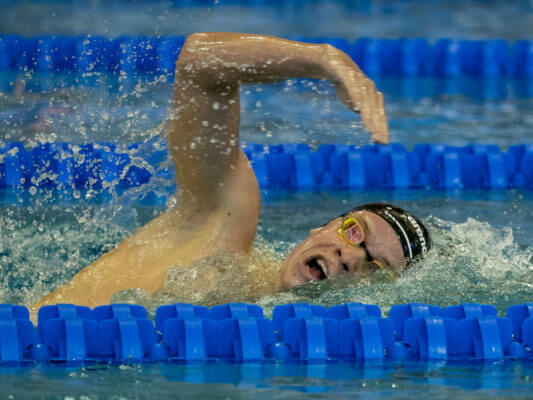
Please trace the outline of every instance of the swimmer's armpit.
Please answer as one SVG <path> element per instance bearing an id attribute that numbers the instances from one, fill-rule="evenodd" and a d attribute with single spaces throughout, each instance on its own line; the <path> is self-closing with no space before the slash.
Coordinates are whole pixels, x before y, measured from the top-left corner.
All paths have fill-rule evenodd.
<path id="1" fill-rule="evenodd" d="M 234 33 L 198 33 L 189 36 L 179 57 L 176 70 L 176 76 L 196 82 L 207 90 L 216 89 L 221 90 L 243 83 L 270 83 L 292 78 L 313 78 L 330 80 L 334 85 L 341 100 L 352 110 L 359 113 L 365 126 L 371 133 L 374 140 L 381 143 L 388 143 L 388 127 L 381 93 L 377 91 L 373 82 L 365 76 L 348 55 L 328 44 L 311 44 L 287 40 L 270 36 Z"/>

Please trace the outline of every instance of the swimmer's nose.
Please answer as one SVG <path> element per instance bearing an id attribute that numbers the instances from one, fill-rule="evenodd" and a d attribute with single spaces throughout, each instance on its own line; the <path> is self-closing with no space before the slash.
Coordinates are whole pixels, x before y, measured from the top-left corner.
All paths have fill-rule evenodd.
<path id="1" fill-rule="evenodd" d="M 340 275 L 340 274 L 352 272 L 359 270 L 361 263 L 364 262 L 364 250 L 357 248 L 349 246 L 339 247 L 335 248 L 334 253 L 334 258 L 335 262 L 333 264 L 330 268 L 330 276 Z"/>

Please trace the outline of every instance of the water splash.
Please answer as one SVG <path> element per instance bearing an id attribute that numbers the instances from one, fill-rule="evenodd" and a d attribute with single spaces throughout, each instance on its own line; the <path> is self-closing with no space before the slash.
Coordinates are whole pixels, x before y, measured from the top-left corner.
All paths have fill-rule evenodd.
<path id="1" fill-rule="evenodd" d="M 176 302 L 190 302 L 208 306 L 229 302 L 255 302 L 264 307 L 266 315 L 270 315 L 275 305 L 296 302 L 306 302 L 328 306 L 349 302 L 360 302 L 379 305 L 386 311 L 391 305 L 412 302 L 419 302 L 446 306 L 463 302 L 491 303 L 502 313 L 509 305 L 531 301 L 533 290 L 533 250 L 529 247 L 521 247 L 515 243 L 511 229 L 496 230 L 486 223 L 471 219 L 459 224 L 432 218 L 429 223 L 434 242 L 433 249 L 426 258 L 398 276 L 390 271 L 378 271 L 372 277 L 350 276 L 340 276 L 298 287 L 289 292 L 280 292 L 277 288 L 279 281 L 279 268 L 277 263 L 281 258 L 281 253 L 273 251 L 276 245 L 260 239 L 256 242 L 256 256 L 226 255 L 199 260 L 187 268 L 175 267 L 170 270 L 163 290 L 150 296 L 139 290 L 124 291 L 114 297 L 115 302 L 125 301 L 143 304 L 153 313 L 158 305 Z"/>
<path id="2" fill-rule="evenodd" d="M 128 231 L 114 223 L 101 221 L 95 217 L 96 207 L 73 207 L 68 213 L 53 207 L 42 208 L 34 206 L 30 208 L 14 207 L 0 209 L 0 281 L 0 302 L 29 305 L 58 286 L 67 282 L 84 266 L 88 265 L 103 253 L 113 248 L 114 244 L 128 236 Z"/>
<path id="3" fill-rule="evenodd" d="M 510 305 L 531 301 L 533 292 L 533 249 L 515 244 L 512 228 L 497 230 L 487 223 L 469 219 L 463 223 L 455 223 L 433 218 L 428 221 L 434 245 L 426 258 L 405 271 L 396 279 L 389 273 L 375 274 L 371 279 L 352 282 L 342 288 L 342 283 L 322 281 L 295 289 L 291 292 L 276 296 L 267 296 L 258 301 L 269 313 L 278 304 L 301 301 L 329 306 L 346 302 L 360 302 L 378 305 L 386 310 L 392 305 L 413 302 L 419 302 L 445 306 L 466 302 L 489 303 L 495 305 L 501 313 Z"/>
<path id="4" fill-rule="evenodd" d="M 169 269 L 162 289 L 150 295 L 141 289 L 132 289 L 119 292 L 113 296 L 112 302 L 123 302 L 141 304 L 145 306 L 150 314 L 154 315 L 157 307 L 163 304 L 171 304 L 177 302 L 184 302 L 207 306 L 232 302 L 256 302 L 263 296 L 281 291 L 280 266 L 281 254 L 275 251 L 272 245 L 258 237 L 253 253 L 224 254 L 208 257 L 195 261 L 189 266 L 174 266 Z"/>
<path id="5" fill-rule="evenodd" d="M 531 246 L 518 244 L 510 227 L 498 228 L 471 218 L 462 223 L 451 222 L 433 217 L 425 220 L 429 227 L 435 245 L 426 258 L 398 276 L 384 271 L 367 278 L 351 276 L 317 282 L 282 293 L 276 289 L 279 282 L 279 262 L 302 237 L 307 228 L 301 225 L 302 219 L 285 219 L 284 224 L 278 224 L 276 219 L 268 217 L 271 213 L 279 215 L 277 201 L 264 204 L 265 211 L 259 232 L 269 240 L 257 237 L 253 255 L 221 255 L 196 261 L 187 267 L 175 266 L 170 269 L 164 287 L 151 296 L 137 289 L 118 293 L 113 300 L 140 303 L 153 312 L 158 305 L 180 301 L 208 305 L 237 301 L 256 302 L 264 307 L 268 315 L 276 304 L 302 301 L 328 306 L 345 302 L 358 301 L 375 304 L 386 310 L 393 304 L 412 302 L 422 302 L 444 306 L 465 302 L 493 303 L 502 313 L 508 305 L 532 301 L 533 285 L 533 250 Z M 59 285 L 65 283 L 79 270 L 94 261 L 133 231 L 159 213 L 162 208 L 121 206 L 84 205 L 70 206 L 66 209 L 59 206 L 5 207 L 0 209 L 0 302 L 30 304 Z M 292 215 L 303 209 L 300 201 L 284 204 L 284 211 Z"/>
<path id="6" fill-rule="evenodd" d="M 530 200 L 509 198 L 480 200 L 484 195 L 476 194 L 476 215 L 486 218 L 485 208 L 495 213 L 505 207 L 504 224 L 490 218 L 492 225 L 471 219 L 463 223 L 448 222 L 434 218 L 430 222 L 435 245 L 428 258 L 397 277 L 381 272 L 368 279 L 333 279 L 299 288 L 287 293 L 267 294 L 269 285 L 275 287 L 276 263 L 305 235 L 310 223 L 323 223 L 348 203 L 361 198 L 330 202 L 326 195 L 298 194 L 290 204 L 269 199 L 263 207 L 264 220 L 259 231 L 267 240 L 257 239 L 255 256 L 225 255 L 197 261 L 187 268 L 173 267 L 162 291 L 150 296 L 137 290 L 119 293 L 114 300 L 138 302 L 154 308 L 158 304 L 176 301 L 188 301 L 209 305 L 230 301 L 256 301 L 270 311 L 276 304 L 299 301 L 328 305 L 350 301 L 360 301 L 377 304 L 385 308 L 393 304 L 417 301 L 445 305 L 466 301 L 494 303 L 501 312 L 507 305 L 531 300 L 533 290 L 532 271 L 532 248 L 517 245 L 513 234 L 529 243 Z M 133 83 L 101 74 L 95 87 L 83 86 L 41 93 L 10 93 L 0 98 L 3 120 L 13 120 L 6 127 L 5 140 L 21 140 L 30 147 L 40 141 L 76 141 L 80 143 L 104 141 L 111 137 L 131 155 L 132 165 L 148 168 L 154 177 L 147 185 L 120 193 L 112 192 L 111 202 L 105 205 L 92 204 L 83 192 L 68 206 L 56 204 L 52 192 L 32 195 L 33 204 L 28 207 L 0 207 L 0 301 L 28 304 L 67 281 L 78 271 L 92 262 L 137 228 L 157 215 L 162 209 L 150 207 L 135 207 L 136 199 L 151 192 L 165 194 L 173 182 L 165 172 L 173 167 L 168 156 L 157 164 L 148 161 L 155 152 L 164 148 L 164 120 L 171 96 L 172 84 L 163 82 Z M 242 139 L 269 144 L 269 133 L 275 132 L 275 142 L 302 141 L 317 144 L 323 142 L 349 142 L 354 136 L 353 115 L 342 106 L 328 85 L 311 81 L 288 82 L 276 85 L 242 88 Z M 531 106 L 531 100 L 509 100 L 509 105 L 495 103 L 492 107 L 460 98 L 409 100 L 392 98 L 389 107 L 397 141 L 420 141 L 421 135 L 411 135 L 425 116 L 432 129 L 425 130 L 435 136 L 435 123 L 443 130 L 449 143 L 462 144 L 464 137 L 450 137 L 450 122 L 458 119 L 457 110 L 467 110 L 468 123 L 477 121 L 476 127 L 467 126 L 472 140 L 488 140 L 508 144 L 510 137 L 522 142 L 526 136 L 511 123 L 501 128 L 500 120 L 514 121 L 520 114 L 525 131 L 530 122 L 526 117 Z M 454 203 L 447 194 L 436 198 L 427 198 L 417 193 L 409 198 L 409 207 L 418 215 L 427 216 L 432 212 L 459 221 L 465 213 L 471 214 L 473 203 Z M 132 141 L 143 143 L 136 150 L 127 150 Z M 523 214 L 513 211 L 517 207 L 524 207 Z M 366 134 L 354 139 L 369 141 Z M 395 199 L 395 194 L 376 194 Z M 465 132 L 454 125 L 452 132 Z M 35 115 L 41 123 L 34 125 Z M 43 80 L 35 73 L 35 81 Z M 304 214 L 307 218 L 291 218 Z M 449 121 L 438 119 L 447 115 Z"/>

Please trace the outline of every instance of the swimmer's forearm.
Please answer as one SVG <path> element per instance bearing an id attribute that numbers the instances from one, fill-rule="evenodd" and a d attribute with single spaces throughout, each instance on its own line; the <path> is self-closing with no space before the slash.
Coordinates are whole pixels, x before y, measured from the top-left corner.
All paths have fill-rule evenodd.
<path id="1" fill-rule="evenodd" d="M 312 44 L 297 42 L 269 36 L 233 33 L 199 33 L 189 36 L 178 59 L 176 73 L 182 75 L 192 74 L 202 81 L 209 85 L 218 85 L 238 83 L 265 83 L 274 82 L 291 78 L 307 78 L 330 79 L 331 75 L 328 69 L 332 53 L 341 52 L 326 44 Z"/>
<path id="2" fill-rule="evenodd" d="M 206 91 L 215 92 L 226 96 L 242 83 L 270 83 L 292 78 L 309 78 L 326 79 L 333 83 L 341 100 L 353 111 L 360 113 L 364 125 L 371 133 L 374 140 L 383 143 L 388 142 L 388 127 L 384 107 L 382 94 L 376 90 L 374 83 L 362 73 L 360 69 L 347 54 L 328 44 L 312 44 L 297 42 L 270 36 L 233 33 L 199 33 L 189 36 L 181 52 L 176 65 L 176 82 L 180 82 L 181 88 L 196 87 Z"/>

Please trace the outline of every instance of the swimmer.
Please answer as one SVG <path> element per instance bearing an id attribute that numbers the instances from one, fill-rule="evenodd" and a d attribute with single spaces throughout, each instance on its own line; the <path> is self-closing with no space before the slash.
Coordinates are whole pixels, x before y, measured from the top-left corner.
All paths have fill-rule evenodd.
<path id="1" fill-rule="evenodd" d="M 252 252 L 261 206 L 260 190 L 250 163 L 239 146 L 239 88 L 241 84 L 271 83 L 293 78 L 313 78 L 329 80 L 346 106 L 359 115 L 375 142 L 388 143 L 388 130 L 382 96 L 347 54 L 327 44 L 308 44 L 268 36 L 231 33 L 197 33 L 188 37 L 176 63 L 173 108 L 169 117 L 168 144 L 175 166 L 178 189 L 176 206 L 172 206 L 73 277 L 71 281 L 50 293 L 31 307 L 33 314 L 44 304 L 71 303 L 92 307 L 110 303 L 112 296 L 119 291 L 137 288 L 153 293 L 161 289 L 171 266 L 187 266 L 196 261 L 211 256 L 234 253 L 247 254 Z M 377 269 L 400 269 L 425 254 L 430 245 L 427 231 L 419 220 L 400 208 L 385 204 L 372 204 L 357 207 L 311 232 L 308 238 L 293 249 L 285 260 L 272 267 L 271 294 L 310 282 L 347 274 L 367 274 Z M 199 286 L 208 283 L 194 282 Z"/>

